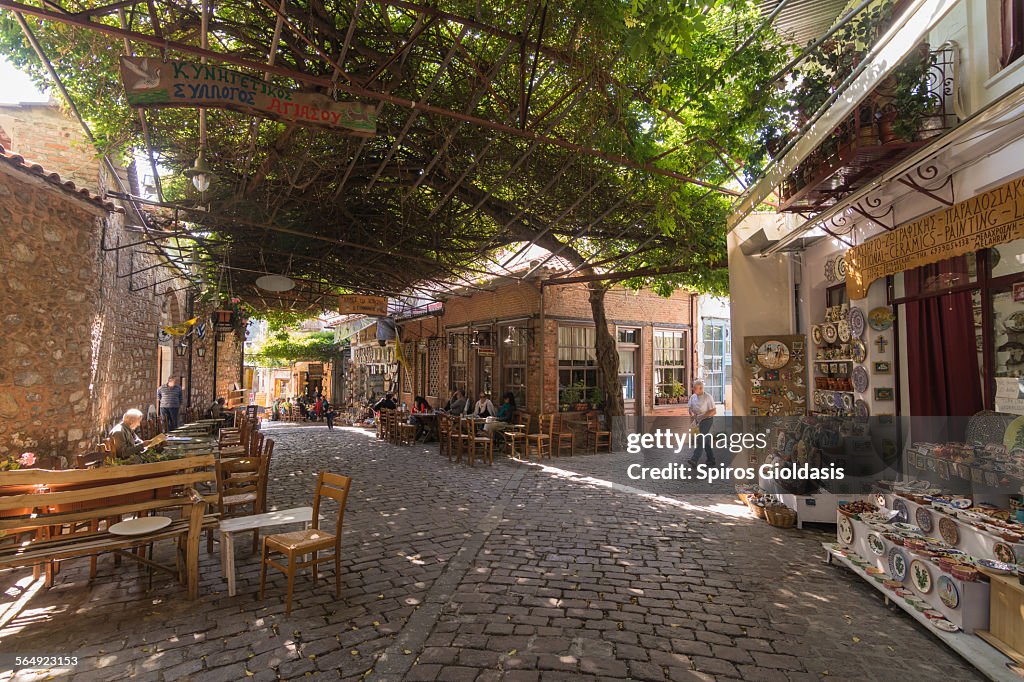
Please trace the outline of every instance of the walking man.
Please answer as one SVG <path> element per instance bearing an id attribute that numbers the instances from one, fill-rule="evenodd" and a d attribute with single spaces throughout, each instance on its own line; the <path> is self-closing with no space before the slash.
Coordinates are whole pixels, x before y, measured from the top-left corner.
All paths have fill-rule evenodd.
<path id="1" fill-rule="evenodd" d="M 714 454 L 711 445 L 711 439 L 708 435 L 711 429 L 716 411 L 714 400 L 704 390 L 704 382 L 700 379 L 696 379 L 693 384 L 693 389 L 689 401 L 689 411 L 694 422 L 699 428 L 699 440 L 689 464 L 694 467 L 699 463 L 702 452 L 707 455 L 707 466 L 715 466 Z"/>
<path id="2" fill-rule="evenodd" d="M 157 401 L 161 417 L 166 421 L 168 431 L 172 431 L 178 428 L 178 417 L 180 408 L 183 400 L 181 387 L 177 385 L 177 381 L 176 377 L 172 376 L 167 379 L 167 383 L 159 388 L 157 394 Z"/>

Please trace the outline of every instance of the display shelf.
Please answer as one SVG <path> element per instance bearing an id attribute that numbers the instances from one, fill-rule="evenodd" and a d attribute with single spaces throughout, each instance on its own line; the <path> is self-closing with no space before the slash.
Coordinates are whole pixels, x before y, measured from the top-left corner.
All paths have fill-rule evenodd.
<path id="1" fill-rule="evenodd" d="M 1020 682 L 1020 678 L 1006 666 L 1013 661 L 980 637 L 962 632 L 949 633 L 935 628 L 928 618 L 908 604 L 896 593 L 875 580 L 862 569 L 845 557 L 833 550 L 830 543 L 824 542 L 822 546 L 826 553 L 826 561 L 830 564 L 837 562 L 856 574 L 883 594 L 886 604 L 894 604 L 902 609 L 989 679 L 999 682 Z"/>
<path id="2" fill-rule="evenodd" d="M 958 525 L 959 541 L 956 548 L 964 551 L 968 554 L 979 558 L 995 559 L 994 549 L 995 543 L 1003 543 L 1009 545 L 1013 550 L 1018 562 L 1024 561 L 1024 542 L 1012 543 L 993 533 L 976 527 L 960 519 L 954 515 L 940 510 L 936 507 L 929 505 L 921 505 L 914 501 L 892 493 L 885 493 L 886 508 L 893 509 L 893 499 L 898 497 L 906 504 L 908 511 L 908 518 L 907 523 L 918 525 L 916 518 L 917 510 L 922 507 L 929 510 L 932 516 L 933 530 L 926 534 L 939 537 L 938 525 L 941 518 L 946 517 L 951 519 Z"/>
<path id="3" fill-rule="evenodd" d="M 822 523 L 835 524 L 838 506 L 847 502 L 861 500 L 870 500 L 873 496 L 869 494 L 850 493 L 846 494 L 838 494 L 825 492 L 808 495 L 798 495 L 787 493 L 775 494 L 775 498 L 797 513 L 797 528 L 802 528 L 804 523 Z"/>

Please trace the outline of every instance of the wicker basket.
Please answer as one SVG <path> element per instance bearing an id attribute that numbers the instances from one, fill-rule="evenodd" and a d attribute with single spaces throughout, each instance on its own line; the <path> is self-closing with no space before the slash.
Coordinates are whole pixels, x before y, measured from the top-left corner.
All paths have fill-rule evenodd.
<path id="1" fill-rule="evenodd" d="M 796 526 L 797 513 L 793 510 L 785 506 L 776 506 L 778 505 L 764 508 L 766 519 L 769 524 L 775 527 L 784 528 L 790 528 Z"/>
<path id="2" fill-rule="evenodd" d="M 757 518 L 764 519 L 766 518 L 766 514 L 765 507 L 756 504 L 749 500 L 748 501 L 748 506 Z"/>

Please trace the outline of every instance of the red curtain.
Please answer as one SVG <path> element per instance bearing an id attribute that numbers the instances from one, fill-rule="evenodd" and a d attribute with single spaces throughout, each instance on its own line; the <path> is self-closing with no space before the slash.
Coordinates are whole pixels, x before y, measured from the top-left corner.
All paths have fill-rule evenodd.
<path id="1" fill-rule="evenodd" d="M 969 416 L 984 409 L 971 293 L 966 291 L 912 302 L 905 304 L 907 327 L 908 366 L 911 416 Z M 969 281 L 967 271 L 967 258 L 974 258 L 972 254 L 913 269 L 905 273 L 906 296 L 912 296 Z"/>

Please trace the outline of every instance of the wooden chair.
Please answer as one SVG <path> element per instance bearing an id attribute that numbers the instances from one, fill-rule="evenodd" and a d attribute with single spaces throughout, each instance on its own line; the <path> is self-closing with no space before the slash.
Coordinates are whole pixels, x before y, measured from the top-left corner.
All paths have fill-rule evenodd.
<path id="1" fill-rule="evenodd" d="M 517 412 L 515 419 L 515 425 L 523 428 L 511 430 L 505 433 L 506 440 L 510 448 L 510 455 L 517 458 L 517 445 L 520 452 L 525 452 L 527 444 L 527 439 L 532 421 L 532 417 L 529 413 L 523 412 Z"/>
<path id="2" fill-rule="evenodd" d="M 587 442 L 588 446 L 592 446 L 596 455 L 599 448 L 604 447 L 609 452 L 611 452 L 611 432 L 604 429 L 597 416 L 591 413 L 587 413 L 586 417 L 587 421 Z"/>
<path id="3" fill-rule="evenodd" d="M 414 445 L 418 429 L 417 425 L 408 423 L 402 419 L 402 417 L 396 416 L 397 442 L 400 445 Z"/>
<path id="4" fill-rule="evenodd" d="M 106 457 L 110 453 L 102 451 L 95 451 L 93 452 L 83 453 L 76 455 L 76 469 L 90 469 L 98 467 L 102 465 Z"/>
<path id="5" fill-rule="evenodd" d="M 553 415 L 554 421 L 552 434 L 553 436 L 553 454 L 559 456 L 562 454 L 564 449 L 568 446 L 568 453 L 571 457 L 574 453 L 575 443 L 575 434 L 570 427 L 566 426 L 566 418 L 562 415 Z"/>
<path id="6" fill-rule="evenodd" d="M 295 572 L 300 569 L 311 567 L 313 580 L 317 581 L 317 564 L 333 561 L 335 572 L 335 597 L 340 598 L 341 574 L 340 547 L 345 507 L 352 481 L 350 477 L 324 472 L 320 472 L 314 496 L 310 529 L 270 535 L 264 537 L 261 558 L 260 585 L 260 598 L 264 599 L 267 565 L 273 566 L 287 575 L 286 615 L 291 612 Z M 335 500 L 339 506 L 333 534 L 320 529 L 319 514 L 321 499 L 325 497 Z M 271 558 L 273 554 L 283 554 L 287 562 L 284 566 Z M 334 550 L 332 555 L 319 556 L 320 551 Z M 312 558 L 306 561 L 300 559 L 310 554 Z"/>
<path id="7" fill-rule="evenodd" d="M 551 459 L 552 445 L 553 415 L 540 415 L 538 418 L 538 432 L 527 435 L 526 442 L 525 459 L 529 460 L 530 456 L 531 448 L 536 450 L 539 462 L 545 455 Z"/>
<path id="8" fill-rule="evenodd" d="M 490 433 L 485 431 L 480 433 L 476 432 L 474 423 L 470 420 L 469 424 L 470 434 L 466 442 L 467 447 L 468 463 L 470 466 L 474 466 L 478 451 L 481 460 L 486 461 L 489 465 L 493 465 L 493 440 Z"/>
<path id="9" fill-rule="evenodd" d="M 451 444 L 449 439 L 452 427 L 451 419 L 445 415 L 438 416 L 438 432 L 439 454 L 444 455 L 446 451 L 450 451 Z"/>

